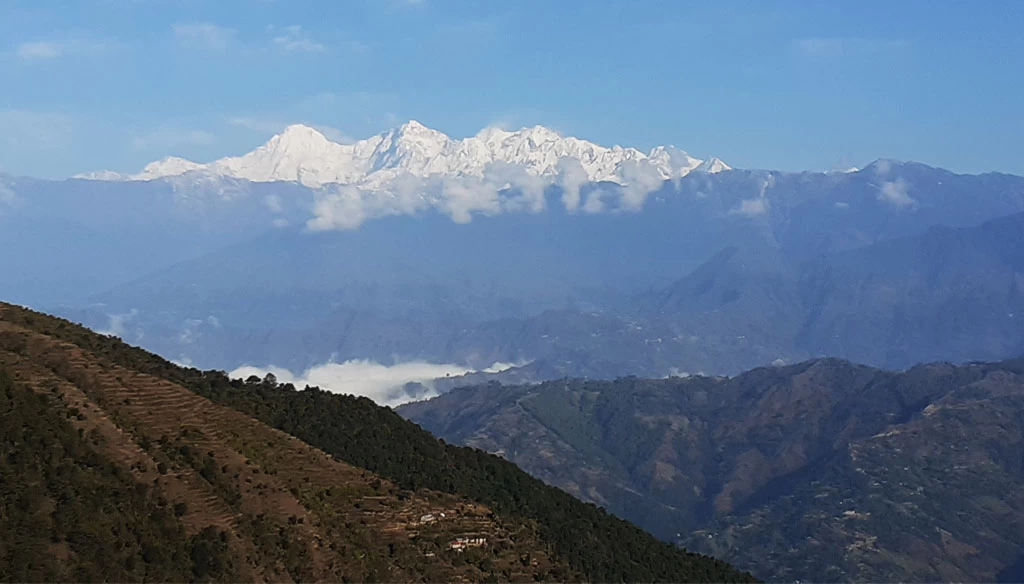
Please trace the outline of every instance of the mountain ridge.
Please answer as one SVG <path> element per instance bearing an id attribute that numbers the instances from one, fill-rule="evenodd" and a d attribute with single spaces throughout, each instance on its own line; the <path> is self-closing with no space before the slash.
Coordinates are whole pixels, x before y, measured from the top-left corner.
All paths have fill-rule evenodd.
<path id="1" fill-rule="evenodd" d="M 1024 359 L 960 365 L 930 362 L 899 372 L 880 370 L 832 357 L 783 366 L 757 368 L 732 377 L 597 380 L 563 379 L 532 385 L 505 386 L 495 383 L 461 387 L 434 399 L 399 406 L 399 413 L 446 439 L 502 455 L 542 479 L 641 524 L 660 537 L 718 556 L 773 581 L 1019 581 L 1024 545 L 1019 527 L 1024 518 L 1024 458 Z"/>
<path id="2" fill-rule="evenodd" d="M 172 156 L 150 163 L 139 173 L 125 175 L 103 171 L 78 175 L 82 179 L 144 181 L 196 173 L 261 182 L 288 181 L 316 188 L 332 185 L 354 185 L 369 189 L 395 188 L 393 183 L 406 175 L 419 178 L 438 177 L 483 177 L 491 164 L 518 166 L 529 175 L 571 181 L 629 183 L 636 164 L 664 180 L 678 179 L 692 171 L 714 173 L 731 169 L 718 158 L 699 160 L 672 146 L 658 146 L 645 153 L 633 148 L 607 147 L 573 137 L 564 137 L 550 129 L 539 125 L 512 132 L 491 126 L 465 139 L 453 139 L 412 119 L 394 129 L 348 144 L 331 141 L 318 130 L 303 124 L 292 124 L 249 153 L 203 164 Z"/>

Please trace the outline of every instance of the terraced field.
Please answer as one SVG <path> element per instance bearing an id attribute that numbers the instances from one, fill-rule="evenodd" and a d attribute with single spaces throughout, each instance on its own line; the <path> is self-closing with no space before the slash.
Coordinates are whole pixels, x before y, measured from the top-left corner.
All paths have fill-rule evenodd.
<path id="1" fill-rule="evenodd" d="M 353 580 L 430 581 L 534 580 L 550 573 L 557 564 L 527 524 L 503 525 L 487 507 L 453 496 L 424 490 L 406 491 L 364 470 L 348 465 L 294 438 L 231 409 L 217 405 L 172 382 L 113 364 L 79 347 L 10 322 L 0 321 L 0 369 L 6 370 L 16 384 L 56 398 L 68 419 L 100 454 L 130 472 L 136 483 L 172 508 L 190 536 L 211 528 L 224 536 L 235 574 L 243 580 Z M 460 552 L 449 548 L 449 542 L 460 537 L 485 537 L 489 545 Z M 431 513 L 437 520 L 422 524 L 419 518 Z"/>

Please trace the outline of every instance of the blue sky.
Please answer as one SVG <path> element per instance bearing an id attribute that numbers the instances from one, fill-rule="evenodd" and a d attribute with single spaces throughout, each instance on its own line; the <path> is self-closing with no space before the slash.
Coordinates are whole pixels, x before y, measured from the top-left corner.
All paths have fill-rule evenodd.
<path id="1" fill-rule="evenodd" d="M 962 172 L 1024 172 L 1024 1 L 925 2 L 741 2 L 519 0 L 515 2 L 409 1 L 192 0 L 0 1 L 0 172 L 55 178 L 98 168 L 132 172 L 147 162 L 171 154 L 202 161 L 249 151 L 287 123 L 303 122 L 319 126 L 337 139 L 362 138 L 412 118 L 459 138 L 496 123 L 511 128 L 540 124 L 599 143 L 640 147 L 671 143 L 699 157 L 718 156 L 734 166 L 794 170 L 860 165 L 879 157 L 916 160 Z"/>

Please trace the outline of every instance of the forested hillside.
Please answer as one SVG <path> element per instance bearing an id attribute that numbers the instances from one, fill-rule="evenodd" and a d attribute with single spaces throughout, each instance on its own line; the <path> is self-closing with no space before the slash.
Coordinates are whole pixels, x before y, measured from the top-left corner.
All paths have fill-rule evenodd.
<path id="1" fill-rule="evenodd" d="M 682 581 L 753 581 L 723 562 L 684 551 L 530 476 L 502 459 L 478 450 L 447 445 L 392 412 L 366 400 L 279 385 L 272 379 L 230 380 L 221 373 L 180 368 L 158 357 L 60 319 L 0 303 L 0 365 L 3 369 L 3 499 L 0 580 L 235 580 L 470 581 L 499 580 Z M 460 537 L 487 543 L 459 552 L 449 546 Z"/>
<path id="2" fill-rule="evenodd" d="M 905 372 L 890 372 L 826 358 L 791 366 L 756 369 L 732 378 L 691 377 L 654 380 L 626 378 L 615 381 L 563 380 L 528 386 L 484 385 L 457 389 L 433 400 L 401 406 L 399 412 L 448 440 L 497 452 L 537 476 L 634 522 L 662 538 L 717 556 L 771 581 L 1021 581 L 1024 571 L 1024 360 L 993 363 L 920 365 Z"/>

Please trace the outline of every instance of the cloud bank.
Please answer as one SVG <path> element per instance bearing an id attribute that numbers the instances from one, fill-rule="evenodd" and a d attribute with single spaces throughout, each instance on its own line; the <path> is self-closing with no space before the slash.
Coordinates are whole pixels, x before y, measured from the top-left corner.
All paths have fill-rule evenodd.
<path id="1" fill-rule="evenodd" d="M 475 215 L 492 216 L 507 212 L 543 212 L 546 207 L 545 190 L 553 184 L 551 180 L 527 173 L 523 168 L 505 163 L 493 163 L 486 168 L 482 177 L 449 177 L 437 176 L 422 178 L 407 174 L 395 176 L 384 189 L 368 190 L 349 185 L 336 185 L 327 187 L 315 193 L 312 209 L 313 215 L 305 225 L 311 231 L 344 230 L 356 229 L 366 220 L 392 215 L 410 215 L 434 208 L 450 216 L 455 223 L 469 223 Z"/>
<path id="2" fill-rule="evenodd" d="M 328 391 L 368 397 L 380 405 L 394 407 L 412 401 L 427 399 L 438 395 L 433 385 L 433 380 L 449 376 L 457 376 L 476 371 L 463 366 L 451 364 L 436 364 L 420 361 L 405 362 L 389 366 L 367 360 L 351 360 L 341 363 L 331 362 L 316 366 L 298 375 L 286 369 L 273 366 L 262 367 L 242 366 L 229 373 L 230 377 L 244 379 L 254 375 L 262 378 L 268 373 L 274 373 L 279 383 L 291 383 L 301 390 L 307 385 L 316 386 Z M 513 365 L 496 363 L 483 371 L 495 372 L 507 369 Z"/>
<path id="3" fill-rule="evenodd" d="M 559 164 L 557 174 L 553 176 L 540 176 L 529 173 L 523 167 L 502 162 L 492 163 L 485 168 L 482 176 L 433 176 L 424 178 L 408 174 L 394 175 L 383 188 L 373 190 L 350 185 L 331 185 L 315 191 L 311 217 L 305 224 L 310 231 L 346 230 L 356 229 L 368 220 L 393 215 L 412 215 L 434 208 L 447 215 L 456 223 L 470 223 L 476 215 L 490 216 L 515 212 L 539 213 L 548 209 L 547 194 L 550 188 L 561 189 L 561 203 L 567 211 L 592 213 L 609 212 L 633 212 L 641 210 L 650 194 L 662 188 L 665 182 L 653 166 L 634 163 L 626 164 L 623 169 L 624 185 L 602 183 L 589 191 L 584 202 L 584 187 L 589 184 L 586 173 L 578 161 L 564 158 Z"/>

